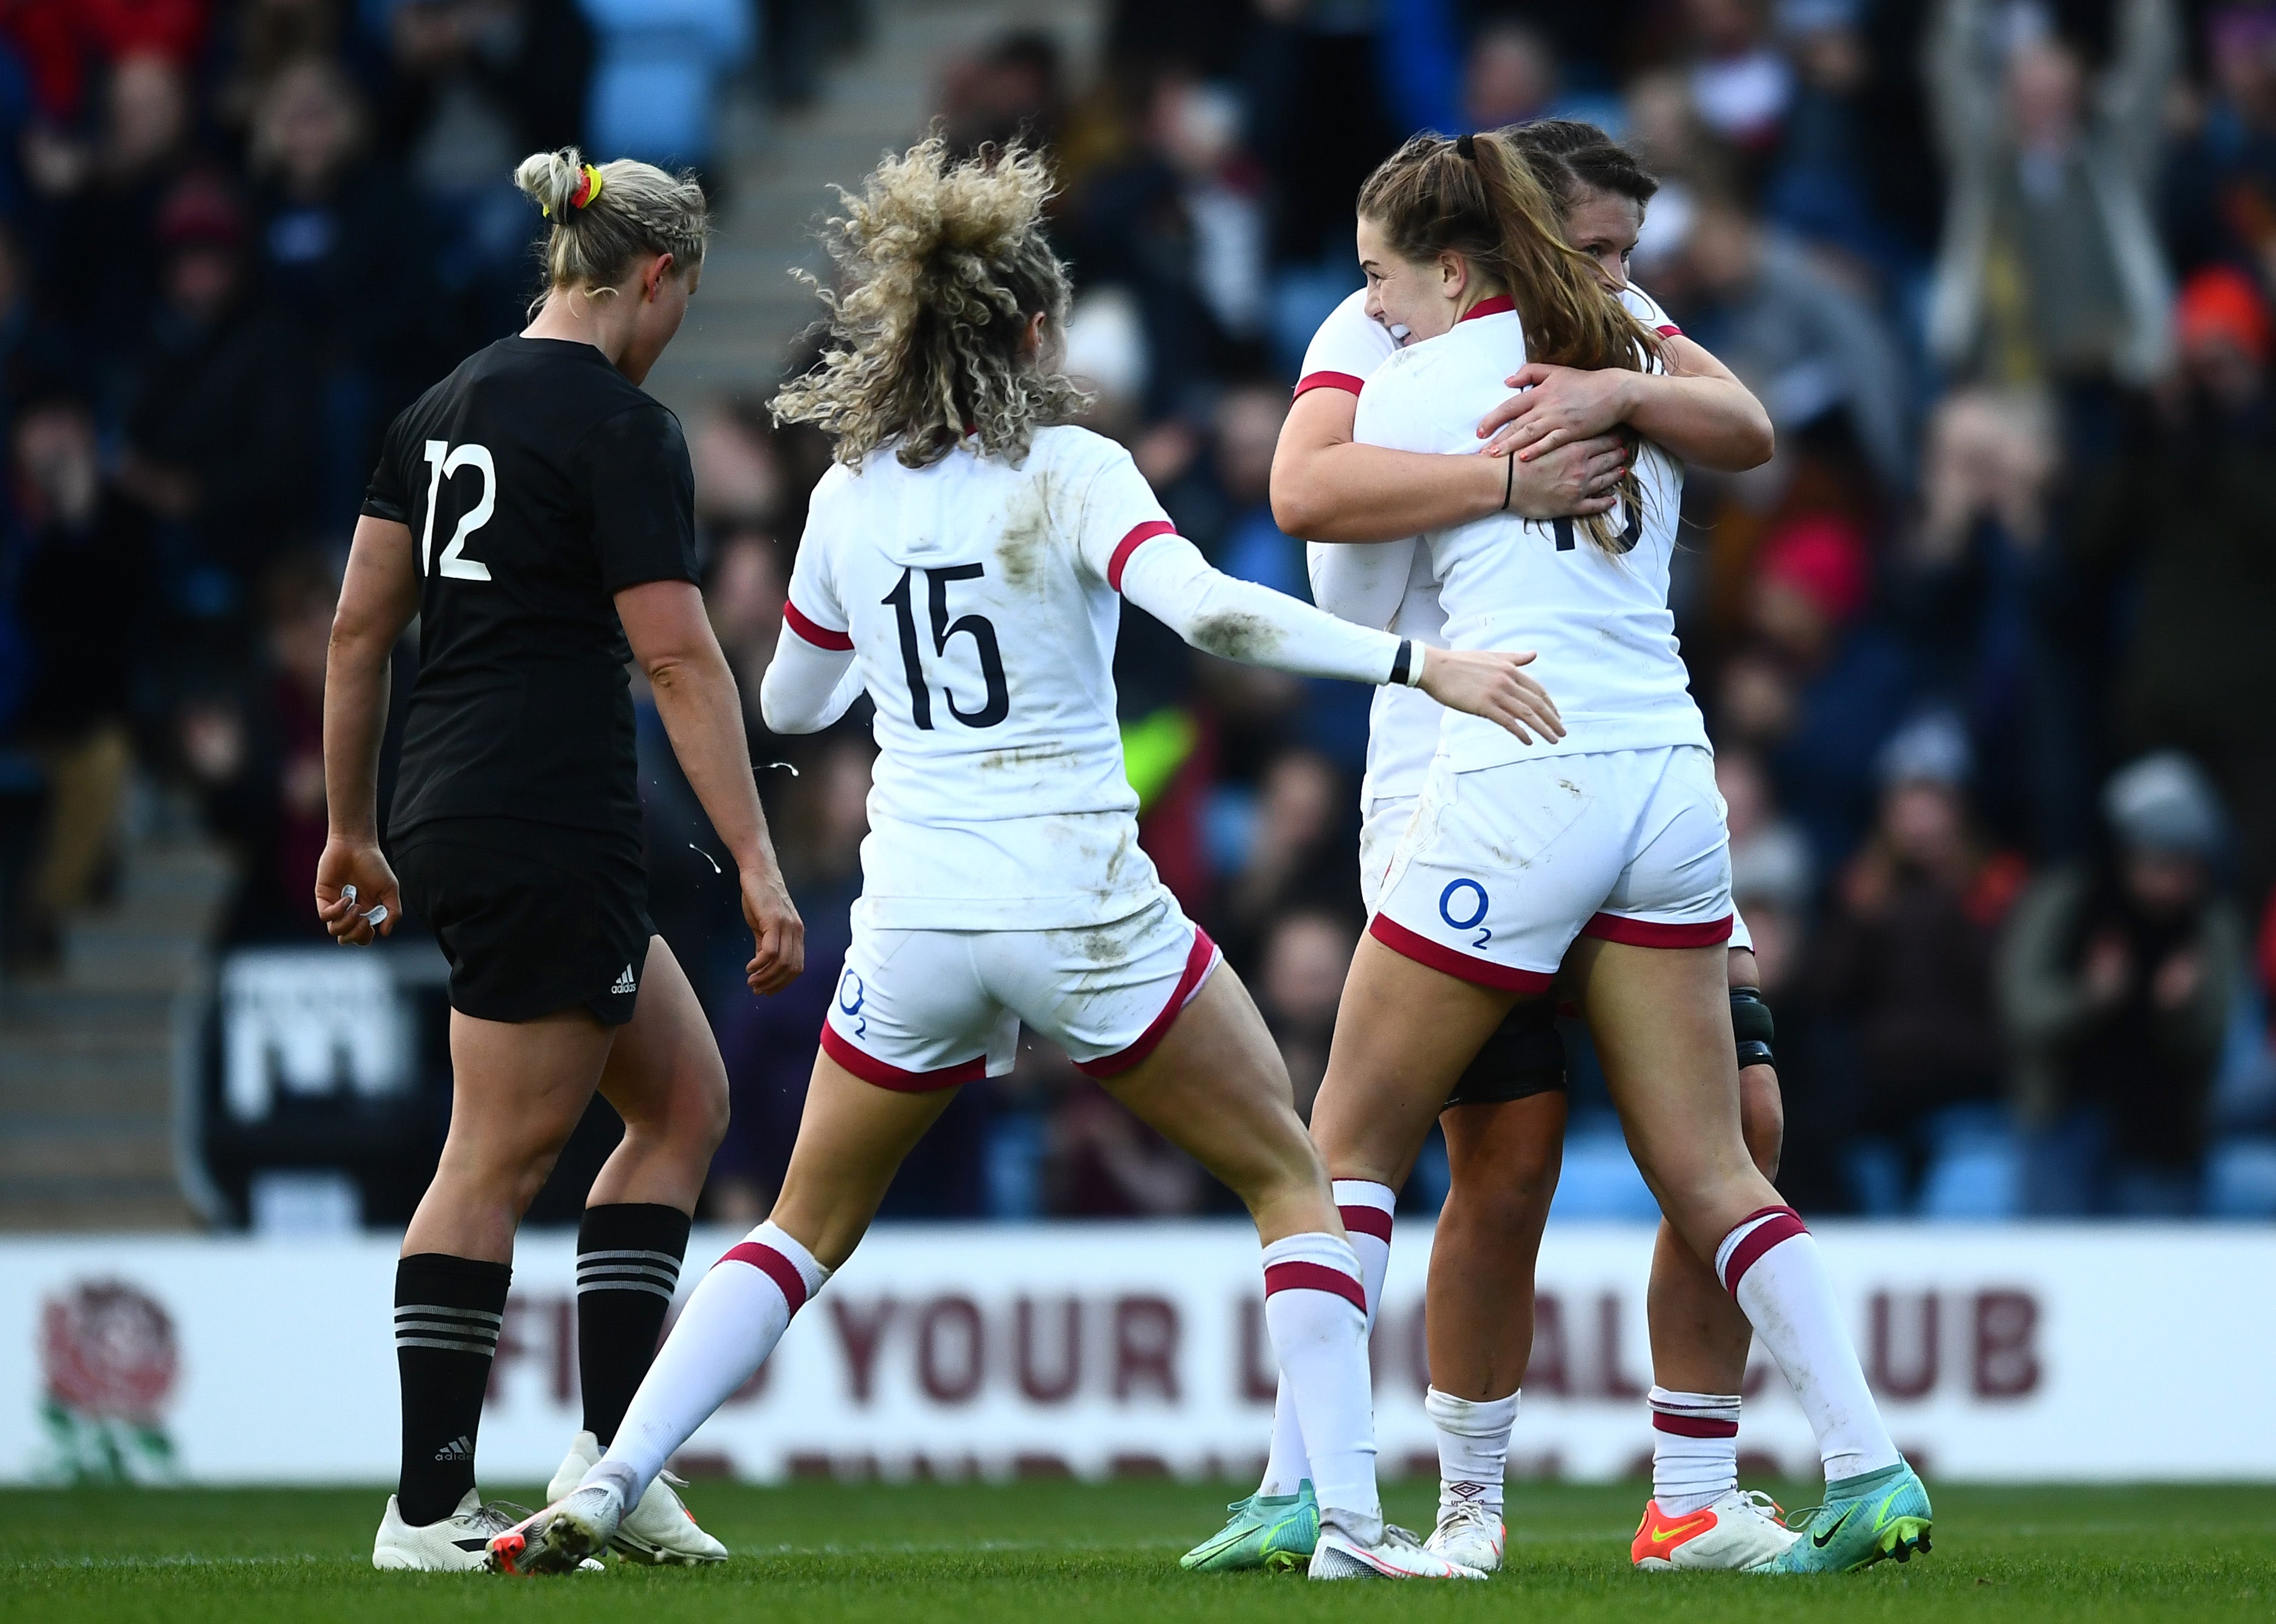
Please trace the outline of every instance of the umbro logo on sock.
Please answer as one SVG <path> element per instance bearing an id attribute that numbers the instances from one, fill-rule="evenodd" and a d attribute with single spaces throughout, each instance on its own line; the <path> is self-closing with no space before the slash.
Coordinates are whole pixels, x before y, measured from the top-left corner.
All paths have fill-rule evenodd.
<path id="1" fill-rule="evenodd" d="M 637 991 L 637 983 L 633 967 L 628 963 L 611 989 L 611 996 L 632 994 Z"/>
<path id="2" fill-rule="evenodd" d="M 471 1438 L 467 1435 L 461 1435 L 437 1450 L 433 1457 L 436 1461 L 462 1461 L 471 1459 L 474 1452 Z"/>

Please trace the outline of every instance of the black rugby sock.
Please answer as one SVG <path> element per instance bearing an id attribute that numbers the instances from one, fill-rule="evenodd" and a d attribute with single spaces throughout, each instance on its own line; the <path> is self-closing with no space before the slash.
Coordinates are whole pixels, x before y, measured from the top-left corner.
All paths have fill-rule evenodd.
<path id="1" fill-rule="evenodd" d="M 689 1236 L 691 1218 L 671 1207 L 647 1203 L 588 1206 L 582 1214 L 578 1240 L 578 1337 L 584 1426 L 607 1448 L 656 1354 Z"/>
<path id="2" fill-rule="evenodd" d="M 395 1330 L 402 1403 L 402 1448 L 398 1492 L 398 1511 L 405 1523 L 423 1527 L 450 1515 L 475 1482 L 474 1456 L 482 1408 L 507 1296 L 512 1270 L 505 1264 L 438 1254 L 417 1254 L 398 1260 L 395 1293 Z"/>

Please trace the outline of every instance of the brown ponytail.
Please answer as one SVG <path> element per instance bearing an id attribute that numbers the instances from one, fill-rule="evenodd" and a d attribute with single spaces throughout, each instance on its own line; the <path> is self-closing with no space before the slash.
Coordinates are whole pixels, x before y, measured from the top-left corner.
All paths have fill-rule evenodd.
<path id="1" fill-rule="evenodd" d="M 1582 368 L 1643 370 L 1660 356 L 1664 344 L 1605 287 L 1591 262 L 1565 240 L 1559 204 L 1522 154 L 1498 132 L 1453 140 L 1426 133 L 1411 138 L 1370 175 L 1360 192 L 1356 211 L 1380 229 L 1392 250 L 1408 260 L 1423 262 L 1446 251 L 1462 254 L 1482 277 L 1512 297 L 1523 321 L 1529 360 Z M 1612 554 L 1620 550 L 1611 525 L 1598 514 L 1574 521 L 1599 548 Z M 1622 477 L 1618 493 L 1632 508 L 1642 497 L 1633 470 Z"/>

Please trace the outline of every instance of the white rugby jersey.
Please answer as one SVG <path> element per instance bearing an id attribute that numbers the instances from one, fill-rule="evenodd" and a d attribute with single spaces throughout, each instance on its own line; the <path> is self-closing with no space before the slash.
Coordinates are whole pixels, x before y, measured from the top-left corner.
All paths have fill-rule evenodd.
<path id="1" fill-rule="evenodd" d="M 1679 520 L 1682 474 L 1676 460 L 1646 441 L 1635 463 L 1644 497 L 1640 512 L 1621 505 L 1606 515 L 1627 540 L 1627 551 L 1609 557 L 1568 521 L 1530 521 L 1501 513 L 1423 536 L 1440 588 L 1445 641 L 1453 648 L 1536 649 L 1541 657 L 1529 670 L 1555 699 L 1567 732 L 1564 740 L 1524 745 L 1501 729 L 1492 738 L 1468 726 L 1443 725 L 1441 741 L 1457 770 L 1471 770 L 1529 756 L 1708 744 L 1703 718 L 1690 694 L 1667 603 L 1669 570 Z M 1508 395 L 1506 378 L 1525 362 L 1523 322 L 1506 298 L 1485 300 L 1445 335 L 1407 345 L 1378 367 L 1361 392 L 1354 431 L 1357 440 L 1417 452 L 1476 452 L 1477 421 Z"/>
<path id="2" fill-rule="evenodd" d="M 1372 702 L 1362 807 L 1380 801 L 1418 797 L 1439 740 L 1441 710 L 1423 695 L 1393 686 L 1378 688 Z M 1379 366 L 1400 350 L 1400 341 L 1365 312 L 1366 290 L 1362 287 L 1336 307 L 1317 330 L 1304 356 L 1296 396 L 1316 388 L 1337 388 L 1357 397 Z M 1347 596 L 1366 605 L 1378 602 L 1388 584 L 1368 576 L 1399 565 L 1393 556 L 1369 560 L 1369 546 L 1310 543 L 1307 554 L 1316 603 L 1339 614 Z M 1431 550 L 1418 544 L 1407 562 L 1406 583 L 1387 626 L 1419 643 L 1445 646 L 1445 618 Z M 1681 330 L 1650 294 L 1631 285 L 1620 295 L 1633 315 L 1664 337 L 1680 336 Z M 1460 450 L 1477 451 L 1476 439 Z"/>
<path id="3" fill-rule="evenodd" d="M 782 731 L 809 731 L 832 721 L 862 687 L 875 701 L 877 744 L 857 921 L 889 929 L 1067 929 L 1122 918 L 1160 893 L 1154 866 L 1137 843 L 1135 796 L 1125 776 L 1111 671 L 1122 593 L 1212 653 L 1305 674 L 1381 683 L 1393 673 L 1401 641 L 1212 570 L 1175 530 L 1124 449 L 1085 429 L 1042 429 L 1020 465 L 965 446 L 925 468 L 906 468 L 888 448 L 871 453 L 858 472 L 834 465 L 816 488 L 784 614 L 785 633 L 761 688 L 767 721 Z"/>

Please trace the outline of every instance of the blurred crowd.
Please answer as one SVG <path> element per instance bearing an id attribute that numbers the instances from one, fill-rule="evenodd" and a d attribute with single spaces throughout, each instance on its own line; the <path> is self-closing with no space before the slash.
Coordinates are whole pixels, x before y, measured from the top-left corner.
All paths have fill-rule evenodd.
<path id="1" fill-rule="evenodd" d="M 955 142 L 1049 141 L 1065 182 L 1053 227 L 1080 287 L 1068 354 L 1183 531 L 1228 571 L 1303 595 L 1303 548 L 1272 522 L 1269 463 L 1305 341 L 1357 280 L 1349 231 L 1357 184 L 1403 133 L 1581 117 L 1628 141 L 1661 178 L 1632 274 L 1769 406 L 1779 452 L 1745 476 L 1690 475 L 1674 604 L 1730 813 L 1735 884 L 1777 1019 L 1789 1127 L 1782 1188 L 1807 1211 L 1944 1217 L 2276 1215 L 2276 1 L 2077 0 L 1118 0 L 1098 73 L 1078 78 L 1051 34 L 1012 34 L 943 68 L 938 112 Z M 135 774 L 190 788 L 247 861 L 229 941 L 307 936 L 306 881 L 323 831 L 316 708 L 335 571 L 376 435 L 402 402 L 515 318 L 532 289 L 529 214 L 506 183 L 518 153 L 565 140 L 705 169 L 727 87 L 795 102 L 861 8 L 693 0 L 0 0 L 0 399 L 9 448 L 0 649 L 0 870 L 11 963 L 36 966 L 61 913 L 102 893 L 121 787 Z M 747 938 L 653 710 L 641 710 L 654 912 L 713 1009 L 736 1097 L 709 1202 L 721 1218 L 762 1212 L 783 1167 L 856 892 L 871 748 L 861 715 L 816 738 L 771 738 L 755 710 L 823 444 L 748 399 L 719 401 L 689 421 L 713 618 L 750 699 L 754 758 L 809 932 L 809 973 L 773 1001 L 737 996 Z M 1354 861 L 1367 695 L 1202 656 L 1131 610 L 1116 663 L 1127 756 L 1147 849 L 1256 992 L 1309 1103 L 1361 925 Z M 1225 1210 L 1225 1194 L 1038 1043 L 1007 1077 L 966 1089 L 894 1188 L 889 1216 L 1142 1215 Z M 1573 1029 L 1574 1128 L 1561 1211 L 1645 1213 L 1585 1041 Z M 1430 1205 L 1445 1175 L 1427 1156 L 1409 1197 Z"/>

